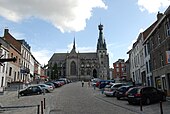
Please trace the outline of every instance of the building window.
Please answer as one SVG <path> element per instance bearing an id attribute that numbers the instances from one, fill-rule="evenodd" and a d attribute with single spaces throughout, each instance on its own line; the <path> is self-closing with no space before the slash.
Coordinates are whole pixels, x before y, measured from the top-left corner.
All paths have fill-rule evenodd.
<path id="1" fill-rule="evenodd" d="M 146 66 L 147 74 L 149 71 L 148 66 L 148 62 L 146 62 Z"/>
<path id="2" fill-rule="evenodd" d="M 13 58 L 13 53 L 11 53 L 11 58 Z"/>
<path id="3" fill-rule="evenodd" d="M 145 52 L 145 58 L 147 56 L 146 45 L 144 46 Z"/>
<path id="4" fill-rule="evenodd" d="M 17 64 L 18 57 L 16 55 L 16 62 Z"/>
<path id="5" fill-rule="evenodd" d="M 151 73 L 152 69 L 151 60 L 149 60 L 149 70 Z"/>
<path id="6" fill-rule="evenodd" d="M 116 72 L 119 72 L 119 68 L 116 68 Z"/>
<path id="7" fill-rule="evenodd" d="M 81 75 L 85 75 L 85 72 L 82 68 L 81 73 Z"/>
<path id="8" fill-rule="evenodd" d="M 71 75 L 76 75 L 76 64 L 73 60 L 71 63 L 70 69 L 71 68 L 70 70 L 72 71 L 70 71 Z"/>
<path id="9" fill-rule="evenodd" d="M 122 68 L 122 72 L 125 72 L 125 68 Z"/>
<path id="10" fill-rule="evenodd" d="M 10 67 L 9 72 L 9 76 L 13 75 L 12 74 L 12 67 Z"/>
<path id="11" fill-rule="evenodd" d="M 147 46 L 147 51 L 149 55 L 150 53 L 150 43 L 148 41 Z"/>
<path id="12" fill-rule="evenodd" d="M 166 33 L 167 38 L 169 35 L 170 37 L 170 23 L 169 19 L 166 20 L 168 20 L 165 25 Z"/>
<path id="13" fill-rule="evenodd" d="M 161 39 L 159 34 L 157 34 L 157 38 L 158 46 L 161 42 Z"/>
<path id="14" fill-rule="evenodd" d="M 161 64 L 161 67 L 164 66 L 163 54 L 160 54 L 160 58 L 161 62 L 160 60 Z"/>

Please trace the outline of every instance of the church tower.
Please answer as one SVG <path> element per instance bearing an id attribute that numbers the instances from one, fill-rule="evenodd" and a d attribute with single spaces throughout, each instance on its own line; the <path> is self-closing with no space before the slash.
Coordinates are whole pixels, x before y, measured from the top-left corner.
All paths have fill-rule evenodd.
<path id="1" fill-rule="evenodd" d="M 75 80 L 78 80 L 79 78 L 79 65 L 80 67 L 79 63 L 80 59 L 79 58 L 79 53 L 76 52 L 75 38 L 74 37 L 73 45 L 72 49 L 70 53 L 68 53 L 66 61 L 66 65 L 67 73 L 66 71 L 67 78 Z"/>
<path id="2" fill-rule="evenodd" d="M 103 33 L 103 25 L 99 24 L 101 25 L 98 25 L 99 32 L 99 36 L 97 44 L 97 54 L 99 62 L 99 75 L 98 73 L 99 77 L 99 78 L 103 79 L 107 79 L 108 78 L 109 70 L 109 58 L 107 52 L 106 44 Z"/>

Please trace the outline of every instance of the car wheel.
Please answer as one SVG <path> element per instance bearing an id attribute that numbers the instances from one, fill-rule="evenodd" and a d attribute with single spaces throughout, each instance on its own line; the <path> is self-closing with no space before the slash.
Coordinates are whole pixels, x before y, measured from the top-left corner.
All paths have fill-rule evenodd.
<path id="1" fill-rule="evenodd" d="M 151 103 L 150 98 L 146 98 L 146 105 L 149 105 Z"/>
<path id="2" fill-rule="evenodd" d="M 19 93 L 20 96 L 24 96 L 24 94 L 23 93 Z"/>
<path id="3" fill-rule="evenodd" d="M 109 97 L 109 95 L 106 95 L 106 97 Z"/>
<path id="4" fill-rule="evenodd" d="M 37 92 L 38 96 L 40 93 L 41 92 Z"/>
<path id="5" fill-rule="evenodd" d="M 45 91 L 47 94 L 49 92 L 46 88 Z"/>
<path id="6" fill-rule="evenodd" d="M 120 100 L 120 97 L 117 97 L 117 100 Z"/>
<path id="7" fill-rule="evenodd" d="M 113 98 L 115 95 L 115 91 L 113 94 Z"/>
<path id="8" fill-rule="evenodd" d="M 127 102 L 131 105 L 133 103 L 129 101 Z"/>

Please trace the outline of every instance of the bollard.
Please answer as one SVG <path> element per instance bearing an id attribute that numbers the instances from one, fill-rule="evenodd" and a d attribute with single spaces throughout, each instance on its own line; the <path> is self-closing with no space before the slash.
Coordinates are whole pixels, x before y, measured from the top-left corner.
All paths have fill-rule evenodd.
<path id="1" fill-rule="evenodd" d="M 44 110 L 45 108 L 45 97 L 44 99 Z"/>
<path id="2" fill-rule="evenodd" d="M 37 105 L 37 114 L 40 114 L 40 105 Z"/>
<path id="3" fill-rule="evenodd" d="M 45 89 L 43 89 L 43 95 L 45 95 Z"/>
<path id="4" fill-rule="evenodd" d="M 161 114 L 163 114 L 162 103 L 162 101 L 160 101 L 160 110 Z"/>
<path id="5" fill-rule="evenodd" d="M 43 101 L 41 101 L 41 114 L 43 114 Z"/>
<path id="6" fill-rule="evenodd" d="M 19 89 L 18 92 L 18 100 L 20 96 L 19 95 Z"/>
<path id="7" fill-rule="evenodd" d="M 142 106 L 142 97 L 140 100 L 140 111 L 143 111 Z"/>

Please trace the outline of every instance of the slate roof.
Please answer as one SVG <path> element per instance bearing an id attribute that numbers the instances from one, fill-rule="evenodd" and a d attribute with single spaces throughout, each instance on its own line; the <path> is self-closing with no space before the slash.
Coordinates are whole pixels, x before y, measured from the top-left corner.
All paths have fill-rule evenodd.
<path id="1" fill-rule="evenodd" d="M 48 61 L 62 61 L 66 59 L 67 55 L 71 54 L 69 53 L 54 53 L 50 60 Z M 80 59 L 93 59 L 97 58 L 97 53 L 79 53 L 78 52 Z"/>

